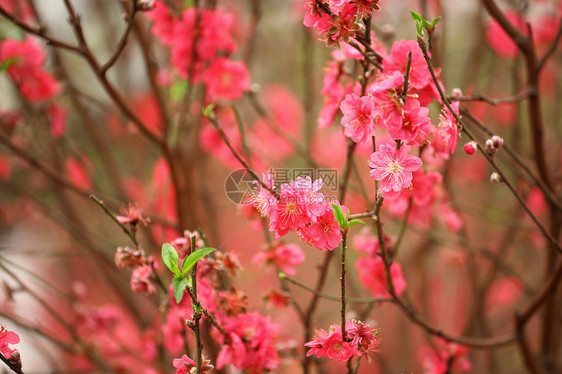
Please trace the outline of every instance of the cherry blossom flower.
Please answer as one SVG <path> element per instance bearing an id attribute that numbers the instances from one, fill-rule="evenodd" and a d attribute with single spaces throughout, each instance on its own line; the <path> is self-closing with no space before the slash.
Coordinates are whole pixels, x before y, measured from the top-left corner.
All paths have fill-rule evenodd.
<path id="1" fill-rule="evenodd" d="M 412 186 L 412 173 L 419 169 L 422 165 L 422 161 L 419 157 L 408 154 L 411 149 L 409 145 L 404 145 L 398 149 L 388 144 L 380 144 L 378 150 L 371 155 L 371 161 L 369 165 L 372 169 L 369 174 L 380 182 L 380 190 L 385 198 L 397 197 L 397 193 Z"/>
<path id="2" fill-rule="evenodd" d="M 272 323 L 269 316 L 265 317 L 254 311 L 253 313 L 241 314 L 235 317 L 226 317 L 221 319 L 221 324 L 228 333 L 228 344 L 222 334 L 217 334 L 217 340 L 223 345 L 217 359 L 217 369 L 220 369 L 226 365 L 232 365 L 237 368 L 243 370 L 248 370 L 251 372 L 260 372 L 263 370 L 273 370 L 279 366 L 279 356 L 274 344 L 281 326 L 280 324 Z"/>
<path id="3" fill-rule="evenodd" d="M 5 358 L 9 359 L 16 350 L 9 347 L 9 344 L 16 344 L 20 342 L 19 336 L 14 332 L 7 330 L 4 325 L 0 325 L 0 352 Z"/>
<path id="4" fill-rule="evenodd" d="M 10 77 L 18 87 L 22 95 L 31 102 L 40 102 L 48 100 L 57 94 L 60 88 L 59 84 L 51 74 L 43 69 L 43 65 L 46 60 L 46 55 L 43 46 L 37 42 L 31 37 L 27 37 L 24 41 L 20 41 L 12 39 L 5 39 L 0 44 L 0 63 L 8 63 L 7 72 Z"/>
<path id="5" fill-rule="evenodd" d="M 332 250 L 338 246 L 342 239 L 341 228 L 335 218 L 331 205 L 326 204 L 326 208 L 323 214 L 317 217 L 316 221 L 305 227 L 300 230 L 299 237 L 302 241 L 322 250 Z"/>
<path id="6" fill-rule="evenodd" d="M 305 257 L 304 253 L 298 245 L 294 244 L 280 244 L 273 248 L 268 250 L 263 250 L 259 252 L 254 256 L 253 261 L 255 263 L 263 263 L 263 262 L 272 264 L 281 270 L 281 271 L 290 276 L 294 276 L 296 273 L 295 267 L 299 265 L 304 261 Z"/>
<path id="7" fill-rule="evenodd" d="M 328 332 L 322 329 L 316 331 L 313 341 L 305 343 L 305 346 L 311 348 L 307 353 L 307 358 L 313 354 L 319 357 L 326 357 L 338 361 L 346 361 L 350 358 L 356 356 L 361 356 L 366 353 L 372 351 L 376 351 L 379 344 L 378 336 L 379 330 L 371 327 L 366 323 L 355 320 L 345 322 L 345 330 L 346 340 L 344 341 L 341 334 L 341 325 L 331 325 Z"/>
<path id="8" fill-rule="evenodd" d="M 403 107 L 402 118 L 401 122 L 393 121 L 389 121 L 387 125 L 388 134 L 395 140 L 401 139 L 408 145 L 423 145 L 428 141 L 431 129 L 429 116 L 429 109 L 420 105 L 420 103 L 417 99 L 409 98 Z"/>
<path id="9" fill-rule="evenodd" d="M 375 103 L 372 97 L 368 96 L 359 97 L 357 94 L 347 94 L 340 107 L 343 114 L 341 121 L 341 123 L 345 128 L 344 133 L 346 137 L 350 138 L 357 143 L 361 143 L 367 141 L 370 136 L 375 135 L 375 120 L 376 116 L 375 111 Z"/>
<path id="10" fill-rule="evenodd" d="M 188 357 L 185 353 L 181 358 L 177 358 L 173 359 L 173 365 L 176 369 L 176 374 L 196 374 L 196 362 Z M 214 367 L 208 359 L 203 355 L 202 360 L 201 373 L 207 373 L 211 371 Z"/>
<path id="11" fill-rule="evenodd" d="M 206 70 L 202 76 L 202 81 L 206 84 L 207 94 L 211 101 L 219 99 L 228 100 L 235 100 L 240 98 L 249 87 L 250 83 L 250 77 L 246 67 L 243 62 L 232 62 L 225 58 L 217 58 Z"/>
<path id="12" fill-rule="evenodd" d="M 150 265 L 143 265 L 138 267 L 133 271 L 130 282 L 130 285 L 133 292 L 144 294 L 152 294 L 156 292 L 155 287 L 152 280 L 152 269 Z"/>
<path id="13" fill-rule="evenodd" d="M 436 150 L 441 153 L 446 157 L 450 154 L 454 153 L 456 149 L 458 140 L 458 123 L 455 117 L 445 105 L 441 112 L 439 125 L 434 135 L 433 144 Z M 459 111 L 459 102 L 454 102 L 450 105 L 458 116 Z"/>
<path id="14" fill-rule="evenodd" d="M 358 272 L 360 282 L 366 289 L 370 291 L 373 296 L 389 296 L 388 287 L 384 264 L 381 257 L 378 255 L 370 255 L 372 256 L 359 258 L 356 262 L 355 266 Z M 398 296 L 402 295 L 406 287 L 406 281 L 403 275 L 402 269 L 399 263 L 393 262 L 390 266 L 391 277 L 395 292 Z"/>
<path id="15" fill-rule="evenodd" d="M 329 333 L 322 329 L 316 331 L 313 341 L 305 343 L 305 346 L 311 348 L 307 353 L 307 357 L 308 357 L 314 354 L 318 357 L 324 357 L 339 361 L 346 361 L 353 356 L 357 354 L 353 347 L 349 342 L 343 341 L 341 334 L 341 328 L 337 325 L 332 325 L 330 328 Z"/>

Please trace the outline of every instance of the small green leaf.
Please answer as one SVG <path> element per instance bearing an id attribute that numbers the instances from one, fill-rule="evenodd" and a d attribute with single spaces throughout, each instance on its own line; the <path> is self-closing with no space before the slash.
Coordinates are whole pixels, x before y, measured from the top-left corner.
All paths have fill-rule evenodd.
<path id="1" fill-rule="evenodd" d="M 411 15 L 413 19 L 417 22 L 423 22 L 423 17 L 419 14 L 415 13 L 414 11 L 410 10 Z"/>
<path id="2" fill-rule="evenodd" d="M 203 257 L 207 255 L 216 250 L 215 248 L 206 247 L 195 251 L 190 254 L 184 261 L 182 267 L 182 276 L 187 276 L 187 275 L 193 266 Z"/>
<path id="3" fill-rule="evenodd" d="M 435 18 L 430 24 L 429 22 L 429 27 L 427 27 L 433 29 L 437 23 L 441 20 L 441 17 L 439 17 Z"/>
<path id="4" fill-rule="evenodd" d="M 202 112 L 205 117 L 210 117 L 214 116 L 214 106 L 216 106 L 212 103 L 202 109 Z"/>
<path id="5" fill-rule="evenodd" d="M 425 20 L 424 19 L 421 15 L 416 13 L 411 10 L 410 11 L 412 17 L 416 23 L 417 34 L 419 37 L 423 37 L 423 25 Z"/>
<path id="6" fill-rule="evenodd" d="M 188 284 L 188 279 L 186 278 L 182 278 L 174 277 L 172 280 L 174 295 L 176 303 L 179 304 L 183 298 L 184 292 Z"/>
<path id="7" fill-rule="evenodd" d="M 279 278 L 282 279 L 286 279 L 287 277 L 287 275 L 285 273 L 281 272 L 279 272 L 278 275 Z"/>
<path id="8" fill-rule="evenodd" d="M 354 219 L 350 221 L 349 221 L 347 225 L 348 225 L 348 228 L 350 228 L 358 224 L 363 224 L 364 222 L 363 220 L 359 219 Z"/>
<path id="9" fill-rule="evenodd" d="M 168 243 L 164 243 L 162 246 L 162 252 L 161 250 L 162 259 L 167 268 L 176 276 L 182 275 L 181 274 L 178 264 L 179 260 L 177 252 L 173 246 Z"/>
<path id="10" fill-rule="evenodd" d="M 341 207 L 336 204 L 332 203 L 333 213 L 334 211 L 334 216 L 336 220 L 342 229 L 346 229 L 347 225 L 347 223 Z"/>
<path id="11" fill-rule="evenodd" d="M 180 101 L 185 94 L 188 90 L 190 84 L 186 81 L 176 81 L 172 86 L 170 92 L 171 98 L 175 101 Z"/>
<path id="12" fill-rule="evenodd" d="M 193 7 L 195 5 L 195 1 L 193 0 L 186 0 L 184 4 L 184 9 L 187 9 Z"/>

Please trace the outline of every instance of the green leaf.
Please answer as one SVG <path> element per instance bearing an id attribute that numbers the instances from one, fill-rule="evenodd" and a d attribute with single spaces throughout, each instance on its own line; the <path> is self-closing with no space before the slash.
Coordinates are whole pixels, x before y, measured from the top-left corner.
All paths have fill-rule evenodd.
<path id="1" fill-rule="evenodd" d="M 278 275 L 279 278 L 282 279 L 286 279 L 287 277 L 287 275 L 285 273 L 281 272 L 279 272 Z"/>
<path id="2" fill-rule="evenodd" d="M 344 215 L 342 210 L 341 207 L 336 204 L 332 203 L 333 213 L 334 211 L 334 216 L 336 220 L 342 229 L 346 229 L 347 227 L 347 222 Z"/>
<path id="3" fill-rule="evenodd" d="M 203 257 L 207 255 L 216 250 L 215 248 L 206 247 L 195 251 L 190 254 L 184 261 L 182 267 L 182 271 L 181 275 L 185 277 L 196 263 Z"/>
<path id="4" fill-rule="evenodd" d="M 416 13 L 411 10 L 410 11 L 411 15 L 414 20 L 416 23 L 417 34 L 419 37 L 423 37 L 423 31 L 424 19 L 421 15 Z"/>
<path id="5" fill-rule="evenodd" d="M 430 23 L 428 28 L 433 29 L 437 23 L 441 20 L 441 17 L 438 17 L 436 18 Z"/>
<path id="6" fill-rule="evenodd" d="M 174 101 L 180 101 L 188 90 L 190 84 L 186 81 L 177 81 L 172 85 L 170 93 L 171 97 Z"/>
<path id="7" fill-rule="evenodd" d="M 179 260 L 177 252 L 173 246 L 168 243 L 164 243 L 162 246 L 162 252 L 161 250 L 162 259 L 167 268 L 176 276 L 180 276 L 181 274 L 178 264 Z"/>
<path id="8" fill-rule="evenodd" d="M 184 9 L 187 9 L 193 7 L 195 5 L 195 1 L 193 0 L 186 0 L 184 4 Z"/>
<path id="9" fill-rule="evenodd" d="M 364 222 L 363 220 L 359 219 L 354 219 L 350 221 L 349 221 L 347 225 L 348 225 L 348 228 L 350 228 L 358 224 L 363 224 Z"/>
<path id="10" fill-rule="evenodd" d="M 209 117 L 214 116 L 214 106 L 216 106 L 212 103 L 202 109 L 202 112 L 205 117 Z"/>
<path id="11" fill-rule="evenodd" d="M 188 280 L 189 279 L 185 278 L 174 277 L 172 280 L 174 295 L 176 303 L 179 304 L 183 298 L 184 292 L 188 284 Z"/>

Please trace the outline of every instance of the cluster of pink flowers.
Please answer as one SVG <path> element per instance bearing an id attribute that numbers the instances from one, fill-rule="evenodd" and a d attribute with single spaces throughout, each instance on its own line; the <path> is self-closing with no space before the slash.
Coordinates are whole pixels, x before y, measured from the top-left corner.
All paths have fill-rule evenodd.
<path id="1" fill-rule="evenodd" d="M 256 263 L 262 263 L 271 264 L 280 269 L 281 271 L 290 276 L 294 276 L 296 273 L 295 267 L 299 265 L 304 261 L 305 257 L 304 253 L 298 245 L 294 244 L 284 244 L 280 243 L 275 246 L 261 251 L 256 254 L 252 260 Z"/>
<path id="2" fill-rule="evenodd" d="M 308 27 L 312 27 L 318 31 L 326 41 L 328 45 L 339 45 L 340 42 L 349 40 L 349 38 L 354 37 L 356 33 L 360 28 L 359 22 L 365 17 L 369 17 L 373 11 L 379 9 L 378 4 L 379 0 L 323 0 L 319 1 L 313 0 L 307 0 L 304 2 L 305 12 L 304 24 Z"/>
<path id="3" fill-rule="evenodd" d="M 360 233 L 354 236 L 353 241 L 354 246 L 358 251 L 367 253 L 368 257 L 361 257 L 355 262 L 355 266 L 360 282 L 365 289 L 369 290 L 374 297 L 384 296 L 385 297 L 389 296 L 386 274 L 384 264 L 380 255 L 380 249 L 378 239 L 370 234 L 361 231 Z M 403 274 L 401 266 L 398 262 L 394 261 L 390 266 L 391 279 L 396 295 L 401 296 L 406 288 L 407 284 Z M 392 249 L 392 241 L 390 237 L 385 237 L 385 244 L 386 250 L 390 252 Z"/>
<path id="4" fill-rule="evenodd" d="M 7 64 L 7 71 L 9 76 L 14 82 L 23 96 L 30 101 L 35 102 L 43 102 L 53 97 L 59 92 L 60 88 L 58 83 L 52 75 L 43 68 L 47 58 L 45 51 L 42 45 L 37 42 L 31 37 L 27 37 L 25 40 L 21 41 L 13 39 L 5 39 L 0 44 L 0 63 Z"/>
<path id="5" fill-rule="evenodd" d="M 148 13 L 153 22 L 152 33 L 158 37 L 163 44 L 171 48 L 171 62 L 181 78 L 190 79 L 191 83 L 203 82 L 207 89 L 206 93 L 209 101 L 222 100 L 238 100 L 248 88 L 250 83 L 250 78 L 246 67 L 243 62 L 229 60 L 227 57 L 235 51 L 236 45 L 232 36 L 232 30 L 234 26 L 234 16 L 230 13 L 204 8 L 189 7 L 182 12 L 181 17 L 175 15 L 167 6 L 164 1 L 156 1 L 154 10 Z"/>
<path id="6" fill-rule="evenodd" d="M 270 230 L 276 233 L 276 238 L 284 237 L 290 231 L 296 232 L 299 238 L 304 242 L 322 250 L 331 250 L 337 247 L 341 241 L 341 228 L 335 219 L 331 205 L 320 191 L 322 184 L 321 178 L 313 182 L 309 175 L 305 178 L 299 177 L 289 183 L 282 183 L 279 189 L 279 196 L 274 195 L 262 186 L 258 187 L 253 199 L 254 204 L 263 216 L 269 216 Z M 269 187 L 274 186 L 274 181 L 269 177 L 264 177 Z"/>
<path id="7" fill-rule="evenodd" d="M 341 325 L 331 325 L 328 332 L 322 329 L 317 330 L 313 340 L 304 344 L 311 349 L 307 352 L 307 356 L 315 355 L 318 357 L 324 357 L 339 361 L 347 361 L 349 358 L 361 356 L 370 352 L 376 351 L 379 344 L 379 329 L 373 328 L 361 321 L 353 320 L 346 321 L 345 332 L 345 339 L 342 339 L 341 329 Z"/>
<path id="8" fill-rule="evenodd" d="M 223 327 L 228 333 L 227 337 L 217 333 L 217 339 L 222 346 L 222 348 L 217 358 L 217 368 L 220 369 L 226 365 L 232 365 L 237 368 L 243 370 L 248 370 L 251 372 L 260 372 L 263 370 L 272 370 L 278 367 L 280 362 L 278 353 L 275 347 L 275 341 L 282 325 L 272 322 L 269 316 L 265 317 L 254 311 L 253 313 L 241 314 L 235 317 L 226 317 L 219 319 Z"/>
<path id="9" fill-rule="evenodd" d="M 469 352 L 468 347 L 454 343 L 447 342 L 442 339 L 435 339 L 435 348 L 429 347 L 422 347 L 419 352 L 418 355 L 424 369 L 424 374 L 445 374 L 452 371 L 457 372 L 469 372 L 472 370 L 472 366 L 467 357 Z"/>

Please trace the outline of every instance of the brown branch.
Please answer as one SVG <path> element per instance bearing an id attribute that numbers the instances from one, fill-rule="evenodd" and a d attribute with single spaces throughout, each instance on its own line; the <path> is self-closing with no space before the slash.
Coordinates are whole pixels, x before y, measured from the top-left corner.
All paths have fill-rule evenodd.
<path id="1" fill-rule="evenodd" d="M 132 8 L 130 13 L 128 16 L 128 20 L 126 28 L 121 37 L 119 41 L 117 46 L 112 55 L 109 59 L 104 65 L 100 67 L 100 75 L 105 76 L 107 72 L 117 61 L 119 57 L 123 51 L 127 43 L 128 37 L 134 24 L 135 16 L 139 9 L 138 6 L 138 0 L 132 0 Z"/>
<path id="2" fill-rule="evenodd" d="M 560 41 L 562 37 L 562 16 L 559 21 L 559 25 L 557 33 L 555 37 L 552 41 L 549 47 L 542 58 L 540 59 L 538 64 L 537 69 L 540 70 L 543 68 L 547 61 L 555 52 Z"/>
<path id="3" fill-rule="evenodd" d="M 41 26 L 36 28 L 28 25 L 18 20 L 7 12 L 0 4 L 0 14 L 4 16 L 8 20 L 21 29 L 26 32 L 37 36 L 45 40 L 49 44 L 56 47 L 72 51 L 79 54 L 83 53 L 78 46 L 71 45 L 65 42 L 54 38 L 47 34 L 45 28 Z"/>
<path id="4" fill-rule="evenodd" d="M 521 101 L 527 98 L 531 94 L 531 90 L 525 90 L 515 95 L 506 97 L 492 98 L 482 94 L 476 94 L 465 96 L 457 97 L 451 96 L 447 96 L 447 99 L 450 101 L 469 102 L 474 101 L 482 101 L 494 106 L 498 104 L 505 103 L 513 103 Z"/>

